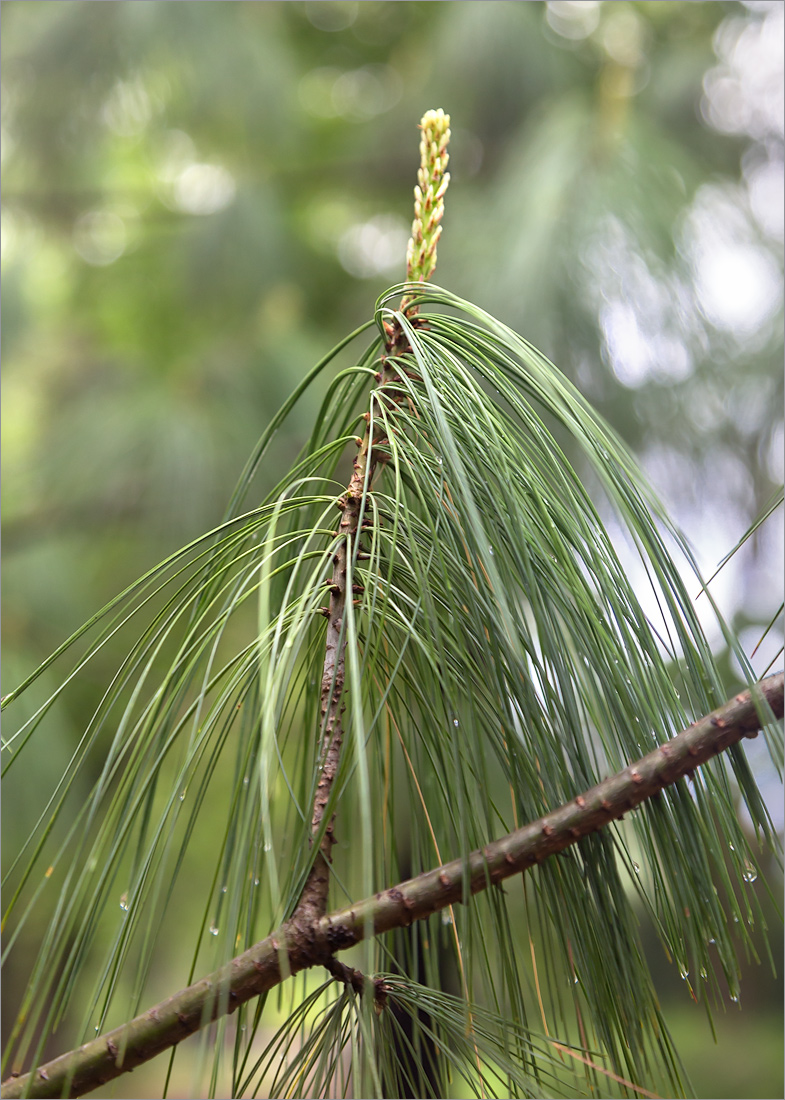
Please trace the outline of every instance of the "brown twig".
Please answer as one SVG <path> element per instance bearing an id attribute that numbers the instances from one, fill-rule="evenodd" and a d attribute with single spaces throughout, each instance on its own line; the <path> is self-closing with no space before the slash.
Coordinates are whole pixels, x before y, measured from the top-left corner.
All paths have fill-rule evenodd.
<path id="1" fill-rule="evenodd" d="M 357 551 L 356 545 L 363 517 L 365 496 L 370 488 L 378 466 L 386 462 L 388 441 L 380 423 L 369 412 L 347 491 L 337 502 L 342 514 L 336 538 L 329 607 L 318 609 L 328 619 L 321 687 L 321 740 L 319 750 L 319 776 L 312 810 L 311 833 L 314 840 L 321 835 L 318 850 L 293 917 L 306 935 L 326 911 L 329 888 L 329 869 L 335 840 L 333 814 L 325 825 L 324 818 L 340 763 L 344 734 L 343 725 L 346 633 L 344 621 L 349 581 L 349 564 Z M 420 165 L 415 196 L 415 215 L 407 255 L 407 280 L 423 282 L 430 278 L 436 266 L 436 247 L 441 231 L 445 192 L 449 183 L 447 146 L 450 138 L 449 118 L 442 110 L 426 112 L 421 121 Z M 398 320 L 384 324 L 386 352 L 382 357 L 376 379 L 381 389 L 387 386 L 388 407 L 393 408 L 406 397 L 405 387 L 399 390 L 401 359 L 411 346 Z M 410 294 L 403 299 L 401 310 L 416 325 L 417 300 Z"/>
<path id="2" fill-rule="evenodd" d="M 319 775 L 312 813 L 311 831 L 314 839 L 321 833 L 320 846 L 293 917 L 304 931 L 316 928 L 316 921 L 326 912 L 332 849 L 335 843 L 334 814 L 324 826 L 324 816 L 339 768 L 344 734 L 343 724 L 346 634 L 344 626 L 347 599 L 361 592 L 362 586 L 349 583 L 350 563 L 354 557 L 364 518 L 366 495 L 384 458 L 381 448 L 388 443 L 382 421 L 368 413 L 365 430 L 347 490 L 337 503 L 342 514 L 337 532 L 332 575 L 327 585 L 330 595 L 329 608 L 319 609 L 328 619 L 321 687 L 321 704 L 322 734 L 319 757 Z M 376 399 L 387 384 L 399 380 L 395 362 L 408 346 L 408 341 L 397 323 L 386 328 L 386 353 L 381 360 Z M 388 410 L 396 405 L 403 396 L 389 392 Z"/>
<path id="3" fill-rule="evenodd" d="M 351 947 L 367 937 L 408 925 L 541 862 L 604 827 L 746 737 L 754 737 L 770 719 L 783 717 L 783 673 L 763 679 L 755 690 L 757 702 L 745 691 L 638 761 L 536 821 L 458 859 L 317 920 L 315 926 L 307 929 L 293 919 L 225 966 L 120 1027 L 44 1065 L 30 1074 L 10 1078 L 2 1085 L 2 1100 L 20 1097 L 71 1097 L 83 1095 L 156 1056 L 207 1024 L 305 968 L 325 964 L 325 946 L 330 954 Z M 340 971 L 340 981 L 359 982 L 348 969 Z"/>

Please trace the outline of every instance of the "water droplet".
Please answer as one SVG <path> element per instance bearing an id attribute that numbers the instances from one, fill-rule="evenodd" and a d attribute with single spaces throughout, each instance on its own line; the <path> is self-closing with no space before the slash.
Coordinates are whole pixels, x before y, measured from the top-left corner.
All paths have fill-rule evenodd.
<path id="1" fill-rule="evenodd" d="M 209 933 L 213 936 L 217 936 L 219 931 L 218 925 L 212 923 L 209 929 Z"/>
<path id="2" fill-rule="evenodd" d="M 260 881 L 259 878 L 255 878 L 253 884 L 254 886 L 258 886 Z"/>
<path id="3" fill-rule="evenodd" d="M 733 844 L 729 844 L 729 847 L 730 851 L 735 851 L 735 848 Z"/>
<path id="4" fill-rule="evenodd" d="M 223 885 L 221 889 L 221 893 L 224 894 L 227 892 L 227 885 Z"/>
<path id="5" fill-rule="evenodd" d="M 738 1004 L 739 1002 L 739 996 L 735 994 L 730 994 L 730 1000 L 734 1003 Z"/>
<path id="6" fill-rule="evenodd" d="M 734 916 L 733 918 L 733 922 L 735 923 L 739 923 L 739 919 L 738 916 Z"/>
<path id="7" fill-rule="evenodd" d="M 755 882 L 758 876 L 757 871 L 753 865 L 749 861 L 745 861 L 745 871 L 742 876 L 745 882 L 750 883 L 750 884 Z"/>
<path id="8" fill-rule="evenodd" d="M 716 941 L 713 937 L 708 940 L 709 945 L 710 944 L 716 944 Z"/>
<path id="9" fill-rule="evenodd" d="M 243 1032 L 246 1031 L 246 1026 L 247 1025 L 243 1024 L 240 1029 L 242 1033 Z"/>
<path id="10" fill-rule="evenodd" d="M 246 776 L 243 779 L 243 786 L 248 786 L 249 782 L 249 778 L 250 777 Z"/>
<path id="11" fill-rule="evenodd" d="M 457 718 L 453 720 L 453 724 L 455 727 L 459 727 L 459 721 Z"/>
<path id="12" fill-rule="evenodd" d="M 443 460 L 441 456 L 437 456 L 436 460 L 437 462 L 437 464 L 441 465 L 443 464 Z"/>
<path id="13" fill-rule="evenodd" d="M 129 907 L 128 900 L 128 893 L 127 891 L 122 894 L 119 902 L 121 910 L 128 911 Z"/>
<path id="14" fill-rule="evenodd" d="M 263 850 L 266 852 L 270 852 L 272 849 L 272 844 L 270 841 L 266 841 L 263 845 Z"/>
<path id="15" fill-rule="evenodd" d="M 94 1027 L 94 1031 L 97 1033 L 99 1030 L 99 1025 L 95 1025 Z"/>
<path id="16" fill-rule="evenodd" d="M 574 986 L 575 985 L 579 984 L 579 978 L 576 974 L 573 981 Z"/>
<path id="17" fill-rule="evenodd" d="M 180 792 L 179 799 L 180 801 L 184 801 L 186 794 L 186 790 L 188 789 L 184 789 Z"/>
<path id="18" fill-rule="evenodd" d="M 641 871 L 640 866 L 636 861 L 633 861 L 632 864 L 633 870 L 636 875 L 640 875 Z"/>
<path id="19" fill-rule="evenodd" d="M 679 965 L 679 973 L 682 980 L 686 980 L 689 976 L 689 969 L 684 965 Z"/>
<path id="20" fill-rule="evenodd" d="M 708 977 L 706 969 L 704 967 L 700 967 L 700 975 L 703 980 L 706 981 Z"/>
<path id="21" fill-rule="evenodd" d="M 492 546 L 490 546 L 488 547 L 489 553 L 492 557 L 494 555 L 494 551 Z"/>
<path id="22" fill-rule="evenodd" d="M 449 908 L 442 910 L 441 918 L 443 925 L 451 925 L 453 922 L 453 917 L 451 912 Z"/>

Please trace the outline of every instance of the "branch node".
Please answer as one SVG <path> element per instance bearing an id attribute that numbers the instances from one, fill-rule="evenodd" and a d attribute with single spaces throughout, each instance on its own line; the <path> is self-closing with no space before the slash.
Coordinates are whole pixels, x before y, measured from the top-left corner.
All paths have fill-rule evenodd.
<path id="1" fill-rule="evenodd" d="M 359 970 L 342 963 L 330 954 L 321 959 L 321 963 L 336 980 L 350 987 L 362 998 L 369 990 L 369 986 L 373 987 L 374 1006 L 376 1013 L 380 1015 L 386 1004 L 388 994 L 382 978 L 369 979 Z"/>

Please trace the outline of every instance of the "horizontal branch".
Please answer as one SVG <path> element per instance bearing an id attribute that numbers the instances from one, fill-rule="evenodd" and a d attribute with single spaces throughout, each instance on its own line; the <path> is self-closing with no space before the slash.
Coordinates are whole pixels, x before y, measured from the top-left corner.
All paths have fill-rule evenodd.
<path id="1" fill-rule="evenodd" d="M 783 677 L 782 673 L 763 679 L 754 692 L 757 702 L 745 691 L 641 759 L 534 822 L 458 859 L 322 918 L 307 929 L 289 922 L 218 970 L 127 1023 L 25 1075 L 9 1078 L 2 1086 L 1 1098 L 81 1096 L 147 1061 L 218 1018 L 302 970 L 328 962 L 334 952 L 349 948 L 367 937 L 412 923 L 539 863 L 622 816 L 745 737 L 755 737 L 769 717 L 763 698 L 777 720 L 783 716 Z"/>

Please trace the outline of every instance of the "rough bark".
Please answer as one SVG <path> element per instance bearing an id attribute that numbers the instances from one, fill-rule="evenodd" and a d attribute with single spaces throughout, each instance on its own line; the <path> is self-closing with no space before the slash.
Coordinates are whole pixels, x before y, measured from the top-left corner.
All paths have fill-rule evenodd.
<path id="1" fill-rule="evenodd" d="M 311 933 L 326 911 L 329 886 L 331 855 L 335 841 L 334 814 L 324 825 L 324 817 L 339 768 L 344 735 L 343 727 L 346 633 L 344 624 L 347 602 L 363 592 L 359 584 L 350 585 L 350 562 L 357 560 L 367 497 L 378 466 L 384 459 L 385 438 L 381 418 L 366 412 L 366 429 L 364 438 L 358 440 L 360 448 L 346 492 L 336 502 L 342 514 L 336 535 L 332 577 L 329 583 L 330 607 L 322 609 L 328 620 L 321 685 L 321 740 L 319 756 L 319 777 L 313 804 L 311 830 L 314 841 L 319 838 L 319 847 L 293 918 L 305 936 Z M 409 345 L 399 325 L 386 327 L 386 355 L 382 357 L 372 402 L 384 402 L 391 411 L 403 396 L 394 386 L 400 381 L 397 368 L 398 358 Z M 324 945 L 312 943 L 314 951 Z"/>

